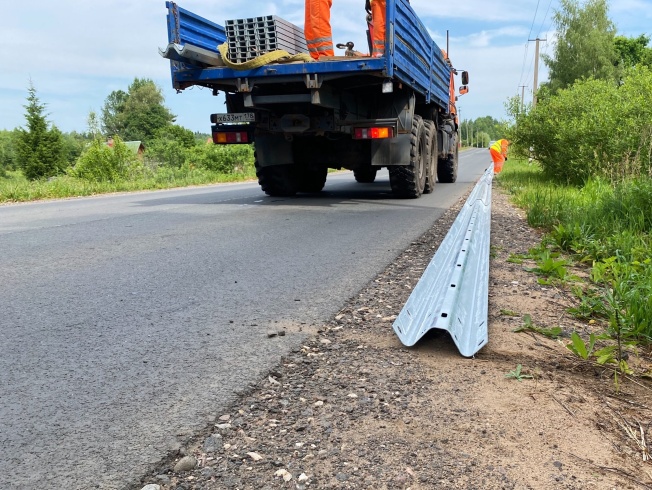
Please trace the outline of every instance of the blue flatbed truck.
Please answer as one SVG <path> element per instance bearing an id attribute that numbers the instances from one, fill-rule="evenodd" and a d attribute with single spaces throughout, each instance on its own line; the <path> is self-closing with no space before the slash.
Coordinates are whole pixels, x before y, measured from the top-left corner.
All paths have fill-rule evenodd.
<path id="1" fill-rule="evenodd" d="M 375 180 L 378 169 L 387 167 L 393 194 L 403 198 L 417 198 L 433 191 L 435 182 L 452 183 L 457 179 L 459 137 L 455 103 L 454 77 L 457 73 L 447 56 L 435 43 L 407 0 L 387 0 L 385 54 L 381 57 L 357 56 L 338 56 L 311 62 L 272 63 L 245 70 L 226 66 L 217 47 L 227 41 L 226 28 L 184 9 L 173 2 L 167 1 L 168 46 L 159 53 L 170 60 L 173 87 L 179 91 L 196 85 L 210 88 L 215 96 L 221 91 L 225 94 L 227 112 L 211 114 L 213 142 L 217 144 L 254 143 L 256 172 L 262 191 L 271 196 L 288 196 L 301 192 L 314 193 L 323 190 L 329 168 L 352 170 L 358 182 L 369 183 Z M 461 94 L 467 92 L 468 72 L 462 72 Z"/>

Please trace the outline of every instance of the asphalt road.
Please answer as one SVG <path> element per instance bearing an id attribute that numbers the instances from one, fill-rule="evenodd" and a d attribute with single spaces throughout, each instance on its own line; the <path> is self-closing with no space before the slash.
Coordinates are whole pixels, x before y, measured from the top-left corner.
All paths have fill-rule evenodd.
<path id="1" fill-rule="evenodd" d="M 461 153 L 458 183 L 436 185 L 434 193 L 415 200 L 392 199 L 386 171 L 381 171 L 375 184 L 357 184 L 349 172 L 330 175 L 323 194 L 282 199 L 266 197 L 255 183 L 236 184 L 0 206 L 0 489 L 120 489 L 136 480 L 188 436 L 204 427 L 242 390 L 278 362 L 280 357 L 310 334 L 310 327 L 323 323 L 437 219 L 439 215 L 474 186 L 490 162 L 486 149 Z M 285 330 L 286 336 L 268 338 L 271 331 Z"/>

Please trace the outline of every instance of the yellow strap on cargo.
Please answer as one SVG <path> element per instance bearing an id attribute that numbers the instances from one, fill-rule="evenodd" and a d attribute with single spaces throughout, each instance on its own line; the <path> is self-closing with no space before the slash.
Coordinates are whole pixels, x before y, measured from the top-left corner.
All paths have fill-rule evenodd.
<path id="1" fill-rule="evenodd" d="M 284 50 L 277 50 L 267 53 L 245 62 L 239 63 L 233 62 L 228 59 L 228 47 L 227 43 L 217 46 L 225 65 L 229 68 L 236 70 L 248 70 L 256 68 L 275 62 L 291 62 L 298 61 L 309 62 L 313 61 L 310 55 L 306 53 L 302 53 L 293 55 Z"/>

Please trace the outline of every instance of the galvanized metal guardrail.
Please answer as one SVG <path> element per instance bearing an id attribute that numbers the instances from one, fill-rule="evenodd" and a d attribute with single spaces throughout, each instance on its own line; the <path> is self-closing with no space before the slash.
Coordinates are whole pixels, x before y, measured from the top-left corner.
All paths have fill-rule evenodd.
<path id="1" fill-rule="evenodd" d="M 491 206 L 491 191 L 493 176 L 493 168 L 489 167 L 473 189 L 466 202 L 408 299 L 393 325 L 394 331 L 405 346 L 412 346 L 432 328 L 448 330 L 462 356 L 471 357 L 488 342 L 488 294 Z"/>

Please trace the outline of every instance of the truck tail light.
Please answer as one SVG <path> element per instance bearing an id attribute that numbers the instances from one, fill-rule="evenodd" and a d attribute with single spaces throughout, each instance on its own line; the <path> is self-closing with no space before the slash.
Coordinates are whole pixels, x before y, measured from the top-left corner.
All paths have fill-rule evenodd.
<path id="1" fill-rule="evenodd" d="M 249 143 L 249 137 L 247 131 L 219 131 L 212 133 L 213 142 L 216 144 L 238 144 Z"/>
<path id="2" fill-rule="evenodd" d="M 370 128 L 354 128 L 353 139 L 374 139 L 393 138 L 393 128 L 389 127 L 372 127 Z"/>

